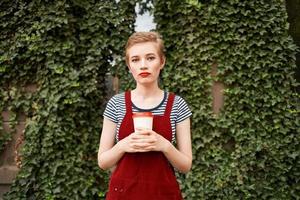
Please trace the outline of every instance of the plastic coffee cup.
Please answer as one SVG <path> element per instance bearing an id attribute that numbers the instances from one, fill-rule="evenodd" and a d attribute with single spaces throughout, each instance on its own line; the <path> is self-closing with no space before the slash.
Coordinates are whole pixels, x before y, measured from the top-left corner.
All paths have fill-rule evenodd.
<path id="1" fill-rule="evenodd" d="M 149 129 L 152 130 L 153 118 L 153 114 L 150 112 L 135 112 L 137 113 L 133 113 L 132 118 L 133 116 L 134 128 L 136 132 L 137 130 L 137 128 Z"/>

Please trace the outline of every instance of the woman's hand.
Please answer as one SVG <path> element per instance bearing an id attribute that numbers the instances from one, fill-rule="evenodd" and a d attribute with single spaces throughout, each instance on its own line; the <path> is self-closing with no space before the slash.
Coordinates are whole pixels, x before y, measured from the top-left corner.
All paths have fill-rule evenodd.
<path id="1" fill-rule="evenodd" d="M 170 144 L 170 142 L 162 136 L 154 131 L 153 130 L 145 129 L 138 128 L 136 133 L 143 136 L 143 141 L 145 141 L 145 145 L 143 147 L 144 150 L 149 151 L 159 151 L 163 152 L 166 151 L 166 150 Z"/>
<path id="2" fill-rule="evenodd" d="M 145 152 L 147 151 L 143 148 L 146 146 L 147 146 L 147 139 L 145 139 L 145 136 L 137 133 L 138 132 L 135 132 L 129 135 L 125 138 L 121 140 L 117 143 L 122 151 L 125 152 L 130 153 L 141 152 Z"/>
<path id="3" fill-rule="evenodd" d="M 159 134 L 151 130 L 147 129 L 137 129 L 137 131 L 131 134 L 119 142 L 120 148 L 125 152 L 131 153 L 138 152 L 159 151 L 165 152 L 168 147 L 170 143 L 169 141 Z"/>

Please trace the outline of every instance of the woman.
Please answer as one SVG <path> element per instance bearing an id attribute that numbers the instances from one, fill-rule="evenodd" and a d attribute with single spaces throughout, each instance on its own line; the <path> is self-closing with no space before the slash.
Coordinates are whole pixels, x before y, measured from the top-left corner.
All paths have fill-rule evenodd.
<path id="1" fill-rule="evenodd" d="M 192 156 L 190 126 L 190 119 L 191 113 L 185 101 L 180 97 L 171 93 L 166 92 L 159 88 L 158 81 L 159 75 L 165 64 L 165 59 L 163 42 L 158 34 L 154 32 L 136 32 L 128 40 L 126 46 L 126 63 L 132 75 L 136 82 L 136 89 L 119 94 L 111 98 L 106 107 L 104 114 L 103 126 L 98 153 L 98 163 L 100 168 L 105 169 L 114 169 L 110 180 L 109 189 L 106 200 L 181 200 L 182 198 L 178 183 L 177 183 L 173 168 L 183 173 L 187 173 L 190 169 L 192 164 Z M 153 129 L 147 129 L 139 128 L 134 132 L 132 114 L 136 112 L 146 112 L 150 112 L 154 115 L 153 122 Z M 176 141 L 176 147 L 173 145 Z"/>

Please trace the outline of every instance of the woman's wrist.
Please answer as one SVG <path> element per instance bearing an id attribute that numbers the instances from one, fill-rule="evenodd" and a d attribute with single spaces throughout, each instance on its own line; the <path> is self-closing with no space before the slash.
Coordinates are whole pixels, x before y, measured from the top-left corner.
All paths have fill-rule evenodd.
<path id="1" fill-rule="evenodd" d="M 173 145 L 172 144 L 172 143 L 167 140 L 165 140 L 165 143 L 162 150 L 163 153 L 168 153 L 171 149 Z"/>
<path id="2" fill-rule="evenodd" d="M 125 153 L 123 146 L 123 141 L 121 140 L 122 141 L 118 141 L 115 145 L 116 151 L 121 154 Z"/>

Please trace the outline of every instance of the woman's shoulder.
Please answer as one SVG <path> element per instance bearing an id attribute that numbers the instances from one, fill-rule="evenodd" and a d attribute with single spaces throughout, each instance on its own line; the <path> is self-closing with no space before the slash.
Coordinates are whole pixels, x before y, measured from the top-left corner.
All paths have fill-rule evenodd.
<path id="1" fill-rule="evenodd" d="M 174 94 L 174 101 L 176 104 L 181 103 L 186 103 L 185 98 L 184 100 L 184 96 L 183 98 L 182 96 L 177 94 L 173 92 L 165 91 L 168 95 L 168 96 L 172 94 L 173 96 Z"/>
<path id="2" fill-rule="evenodd" d="M 125 92 L 120 92 L 122 93 L 118 93 L 114 95 L 109 99 L 112 101 L 116 101 L 124 99 L 125 95 Z"/>
<path id="3" fill-rule="evenodd" d="M 124 93 L 119 93 L 114 95 L 108 100 L 107 105 L 114 106 L 112 107 L 116 107 L 120 106 L 120 105 L 125 103 L 125 96 L 124 94 L 126 93 L 122 92 Z"/>
<path id="4" fill-rule="evenodd" d="M 192 113 L 187 102 L 185 100 L 181 95 L 174 94 L 175 96 L 173 104 L 173 112 L 175 116 L 176 114 L 176 123 L 179 123 L 187 118 L 189 118 L 192 114 Z M 172 92 L 168 92 L 170 96 L 170 94 Z"/>

